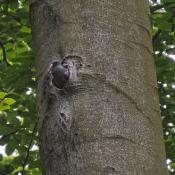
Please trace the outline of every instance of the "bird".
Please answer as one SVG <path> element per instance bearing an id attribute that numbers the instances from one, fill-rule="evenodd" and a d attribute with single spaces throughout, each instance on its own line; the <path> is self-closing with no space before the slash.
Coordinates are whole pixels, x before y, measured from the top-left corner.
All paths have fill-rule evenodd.
<path id="1" fill-rule="evenodd" d="M 61 62 L 58 61 L 53 63 L 52 62 L 51 73 L 53 77 L 52 81 L 55 86 L 59 89 L 63 89 L 66 85 L 69 80 L 70 73 L 69 68 L 67 63 L 63 62 L 59 63 Z"/>

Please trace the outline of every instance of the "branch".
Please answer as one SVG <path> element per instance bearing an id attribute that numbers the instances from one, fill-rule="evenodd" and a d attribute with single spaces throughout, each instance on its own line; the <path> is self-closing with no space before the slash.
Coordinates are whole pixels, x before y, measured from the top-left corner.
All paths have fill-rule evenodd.
<path id="1" fill-rule="evenodd" d="M 3 53 L 2 57 L 3 55 L 3 61 L 5 61 L 5 63 L 7 59 L 6 58 L 6 51 L 4 46 L 1 40 L 0 42 L 0 46 L 2 50 L 2 55 Z"/>
<path id="2" fill-rule="evenodd" d="M 2 136 L 0 140 L 1 141 L 6 138 L 18 132 L 20 129 L 18 129 L 16 130 L 11 132 L 7 134 Z"/>
<path id="3" fill-rule="evenodd" d="M 33 140 L 36 130 L 38 124 L 38 120 L 37 120 L 33 129 L 31 139 L 28 147 L 26 156 L 23 164 L 22 167 L 21 175 L 24 175 L 25 171 L 24 173 L 25 170 L 25 167 L 28 161 L 30 153 L 30 151 L 32 144 Z"/>
<path id="4" fill-rule="evenodd" d="M 9 65 L 10 65 L 7 60 L 5 47 L 4 46 L 3 42 L 0 40 L 0 46 L 2 50 L 3 57 L 2 62 L 2 64 Z"/>

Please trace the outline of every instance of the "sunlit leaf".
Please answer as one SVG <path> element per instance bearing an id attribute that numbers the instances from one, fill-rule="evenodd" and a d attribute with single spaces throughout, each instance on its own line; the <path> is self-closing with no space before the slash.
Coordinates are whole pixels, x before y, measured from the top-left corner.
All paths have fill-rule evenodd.
<path id="1" fill-rule="evenodd" d="M 11 105 L 15 103 L 16 101 L 14 99 L 10 98 L 7 98 L 3 100 L 3 102 L 9 105 Z"/>
<path id="2" fill-rule="evenodd" d="M 0 111 L 2 111 L 10 109 L 10 106 L 6 105 L 1 105 L 0 103 Z"/>
<path id="3" fill-rule="evenodd" d="M 8 94 L 6 93 L 1 91 L 0 94 L 0 99 L 2 99 Z"/>

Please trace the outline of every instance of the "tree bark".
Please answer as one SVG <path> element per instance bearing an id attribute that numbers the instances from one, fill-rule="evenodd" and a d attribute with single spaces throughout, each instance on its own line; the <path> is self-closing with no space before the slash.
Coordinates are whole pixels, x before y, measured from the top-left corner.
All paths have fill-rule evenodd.
<path id="1" fill-rule="evenodd" d="M 167 175 L 165 163 L 165 155 L 160 115 L 155 72 L 154 67 L 154 61 L 152 53 L 149 6 L 145 0 L 53 0 L 35 0 L 31 2 L 30 14 L 37 59 L 38 81 L 37 99 L 38 103 L 40 143 L 40 151 L 43 173 L 47 175 L 153 175 Z M 70 78 L 71 82 L 66 85 L 62 90 L 57 89 L 52 82 L 53 77 L 49 78 L 53 60 L 60 61 L 66 59 L 73 68 L 70 68 L 74 75 Z"/>

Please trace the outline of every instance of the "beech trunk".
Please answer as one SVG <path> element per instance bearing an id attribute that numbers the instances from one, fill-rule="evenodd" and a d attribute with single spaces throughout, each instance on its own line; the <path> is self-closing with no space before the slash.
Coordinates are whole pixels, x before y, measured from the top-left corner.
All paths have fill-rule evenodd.
<path id="1" fill-rule="evenodd" d="M 40 153 L 42 165 L 43 174 L 48 175 L 166 175 L 167 171 L 165 163 L 165 155 L 157 89 L 151 38 L 149 5 L 147 1 L 143 0 L 32 0 L 30 6 L 30 12 L 31 22 L 36 53 L 38 86 L 37 93 L 39 120 Z M 72 85 L 66 89 L 59 90 L 51 83 L 50 87 L 47 79 L 53 60 L 61 61 L 66 58 L 75 66 L 76 76 Z"/>

